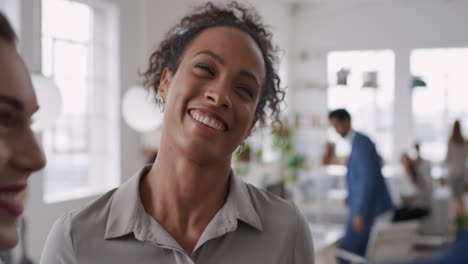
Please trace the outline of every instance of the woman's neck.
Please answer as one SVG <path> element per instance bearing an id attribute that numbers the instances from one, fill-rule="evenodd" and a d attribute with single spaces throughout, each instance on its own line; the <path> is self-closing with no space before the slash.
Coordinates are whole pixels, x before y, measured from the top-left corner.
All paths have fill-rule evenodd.
<path id="1" fill-rule="evenodd" d="M 140 194 L 143 206 L 146 212 L 158 221 L 179 243 L 187 252 L 191 252 L 203 231 L 224 203 L 228 193 L 230 166 L 230 162 L 213 162 L 211 166 L 201 166 L 196 162 L 185 157 L 179 153 L 167 154 L 161 149 L 149 173 L 145 176 L 140 184 Z"/>
<path id="2" fill-rule="evenodd" d="M 164 155 L 159 155 L 148 174 L 146 178 L 146 182 L 150 187 L 153 198 L 157 198 L 157 202 L 174 203 L 178 206 L 192 208 L 196 208 L 199 206 L 205 207 L 212 202 L 217 203 L 224 200 L 226 194 L 230 172 L 230 168 L 229 164 L 222 166 L 199 167 L 195 162 L 183 158 L 166 160 Z"/>

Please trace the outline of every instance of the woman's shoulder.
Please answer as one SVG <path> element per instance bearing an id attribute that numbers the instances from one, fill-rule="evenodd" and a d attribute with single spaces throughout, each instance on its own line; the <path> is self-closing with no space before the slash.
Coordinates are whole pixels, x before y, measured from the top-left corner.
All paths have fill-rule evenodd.
<path id="1" fill-rule="evenodd" d="M 105 230 L 105 226 L 107 221 L 113 197 L 117 189 L 113 189 L 81 207 L 70 211 L 66 213 L 56 220 L 53 230 L 59 230 L 72 236 L 77 240 L 82 234 L 86 234 L 88 231 L 95 232 L 99 229 L 103 231 Z"/>
<path id="2" fill-rule="evenodd" d="M 296 205 L 291 201 L 282 198 L 272 193 L 249 184 L 246 184 L 253 205 L 255 209 L 263 221 L 280 220 L 284 224 L 290 224 L 294 225 L 302 215 Z"/>
<path id="3" fill-rule="evenodd" d="M 76 210 L 69 212 L 69 220 L 72 228 L 79 229 L 89 229 L 90 226 L 95 227 L 102 227 L 104 228 L 108 221 L 109 217 L 117 217 L 123 214 L 127 215 L 133 213 L 135 205 L 138 199 L 138 188 L 140 177 L 146 169 L 146 167 L 123 183 L 117 188 L 113 189 L 102 195 Z"/>
<path id="4" fill-rule="evenodd" d="M 75 248 L 82 242 L 87 243 L 91 237 L 104 236 L 106 220 L 112 198 L 115 189 L 103 195 L 93 201 L 82 207 L 68 212 L 63 215 L 56 220 L 48 235 L 41 258 L 41 263 L 76 263 Z"/>
<path id="5" fill-rule="evenodd" d="M 280 241 L 292 247 L 293 251 L 292 259 L 294 259 L 294 263 L 313 263 L 313 245 L 312 238 L 308 221 L 301 212 L 294 202 L 283 199 L 276 195 L 248 184 L 247 187 L 253 204 L 262 222 L 264 234 L 270 237 L 272 241 Z"/>

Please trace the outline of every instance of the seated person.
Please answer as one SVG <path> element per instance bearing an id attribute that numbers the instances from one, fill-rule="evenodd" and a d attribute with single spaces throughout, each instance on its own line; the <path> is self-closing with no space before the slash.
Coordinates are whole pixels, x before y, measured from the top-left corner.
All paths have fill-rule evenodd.
<path id="1" fill-rule="evenodd" d="M 430 177 L 430 164 L 419 156 L 413 161 L 406 152 L 401 157 L 401 162 L 404 168 L 405 174 L 409 179 L 413 186 L 414 192 L 410 195 L 406 195 L 402 196 L 403 205 L 395 211 L 393 220 L 397 221 L 417 219 L 427 216 L 429 213 L 429 209 L 431 204 L 432 190 L 432 181 Z"/>
<path id="2" fill-rule="evenodd" d="M 414 187 L 415 191 L 414 194 L 407 196 L 403 196 L 402 199 L 404 204 L 413 207 L 420 207 L 429 208 L 431 203 L 432 191 L 432 179 L 430 173 L 431 165 L 425 160 L 421 159 L 419 155 L 414 161 L 405 152 L 401 157 L 401 162 L 403 166 L 405 171 L 405 175 L 407 176 Z"/>

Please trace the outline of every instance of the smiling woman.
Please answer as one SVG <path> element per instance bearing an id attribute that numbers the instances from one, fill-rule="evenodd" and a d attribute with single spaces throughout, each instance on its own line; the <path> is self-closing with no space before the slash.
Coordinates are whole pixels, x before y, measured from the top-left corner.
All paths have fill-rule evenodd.
<path id="1" fill-rule="evenodd" d="M 0 64 L 3 68 L 0 72 L 0 251 L 12 248 L 18 241 L 17 227 L 20 217 L 23 212 L 26 195 L 27 181 L 30 174 L 42 168 L 45 164 L 45 159 L 30 127 L 32 115 L 39 109 L 27 68 L 15 48 L 16 36 L 5 16 L 0 12 Z"/>
<path id="2" fill-rule="evenodd" d="M 280 82 L 276 69 L 276 54 L 271 42 L 271 35 L 254 12 L 234 2 L 224 6 L 208 3 L 182 19 L 169 33 L 150 58 L 149 68 L 145 74 L 147 86 L 155 91 L 157 101 L 164 112 L 160 147 L 154 164 L 147 166 L 119 188 L 108 193 L 86 207 L 69 213 L 58 220 L 50 234 L 42 256 L 42 263 L 271 263 L 313 263 L 313 246 L 307 222 L 294 204 L 245 183 L 231 171 L 231 157 L 234 151 L 248 136 L 257 123 L 263 125 L 268 118 L 278 122 L 279 105 L 285 94 L 279 87 Z"/>

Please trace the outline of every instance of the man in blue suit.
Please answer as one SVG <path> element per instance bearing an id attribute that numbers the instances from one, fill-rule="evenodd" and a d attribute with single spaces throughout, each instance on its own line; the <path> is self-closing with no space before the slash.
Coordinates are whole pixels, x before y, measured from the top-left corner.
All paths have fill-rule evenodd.
<path id="1" fill-rule="evenodd" d="M 381 171 L 382 165 L 382 161 L 376 150 L 375 146 L 371 140 L 364 134 L 354 131 L 351 126 L 351 115 L 344 109 L 337 109 L 329 113 L 329 119 L 331 124 L 341 136 L 350 141 L 351 145 L 351 153 L 348 160 L 346 180 L 348 194 L 347 203 L 349 207 L 349 217 L 346 226 L 345 234 L 341 242 L 340 248 L 364 257 L 366 252 L 366 249 L 370 231 L 376 217 L 381 214 L 394 208 L 394 206 Z M 340 263 L 349 263 L 341 260 Z"/>

